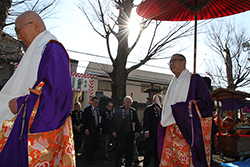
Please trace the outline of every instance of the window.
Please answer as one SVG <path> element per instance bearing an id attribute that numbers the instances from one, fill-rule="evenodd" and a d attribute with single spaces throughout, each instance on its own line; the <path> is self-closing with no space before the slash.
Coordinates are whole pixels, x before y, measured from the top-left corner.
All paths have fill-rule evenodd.
<path id="1" fill-rule="evenodd" d="M 99 80 L 98 83 L 98 90 L 109 91 L 113 90 L 111 88 L 111 81 Z"/>

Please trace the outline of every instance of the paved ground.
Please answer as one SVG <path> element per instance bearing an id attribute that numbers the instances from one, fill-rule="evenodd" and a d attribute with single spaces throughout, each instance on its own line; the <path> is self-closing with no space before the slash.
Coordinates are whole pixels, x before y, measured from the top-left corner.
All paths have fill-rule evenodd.
<path id="1" fill-rule="evenodd" d="M 108 152 L 110 160 L 108 161 L 104 161 L 102 157 L 99 153 L 100 152 L 96 152 L 94 159 L 95 163 L 94 165 L 91 165 L 87 163 L 86 156 L 85 156 L 80 153 L 77 154 L 80 156 L 78 156 L 76 161 L 77 167 L 113 167 L 114 162 L 115 158 L 115 150 L 111 150 L 113 151 Z M 225 156 L 222 158 L 221 159 L 219 155 L 213 155 L 213 158 L 214 162 L 212 166 L 213 167 L 221 167 L 220 163 L 221 164 L 223 162 L 231 162 L 235 161 L 235 159 L 228 157 Z M 139 160 L 143 161 L 143 156 L 139 156 Z M 143 165 L 142 161 L 139 165 L 140 167 L 144 166 Z M 151 165 L 152 167 L 154 166 L 152 165 Z"/>
<path id="2" fill-rule="evenodd" d="M 221 157 L 218 155 L 212 155 L 214 163 L 213 163 L 212 167 L 221 167 L 220 163 L 221 165 L 222 161 L 224 163 L 228 162 L 232 162 L 237 161 L 233 158 L 227 157 L 228 156 L 223 156 L 223 158 L 219 158 Z"/>

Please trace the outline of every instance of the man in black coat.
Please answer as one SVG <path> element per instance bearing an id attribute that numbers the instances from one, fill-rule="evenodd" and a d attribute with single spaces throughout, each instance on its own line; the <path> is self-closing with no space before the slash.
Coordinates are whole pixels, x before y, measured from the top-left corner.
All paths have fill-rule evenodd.
<path id="1" fill-rule="evenodd" d="M 95 152 L 96 151 L 100 149 L 100 147 L 99 143 L 101 131 L 102 131 L 101 126 L 102 119 L 100 113 L 99 109 L 97 108 L 99 101 L 98 97 L 93 97 L 92 100 L 92 104 L 84 109 L 84 113 L 83 118 L 85 133 L 85 142 L 86 148 L 87 160 L 89 164 L 93 165 L 94 163 L 93 157 Z"/>
<path id="2" fill-rule="evenodd" d="M 105 110 L 101 111 L 102 121 L 103 119 L 102 126 L 102 148 L 101 155 L 103 155 L 104 159 L 108 161 L 109 159 L 107 152 L 107 148 L 112 134 L 112 128 L 111 123 L 113 119 L 113 115 L 114 115 L 112 110 L 113 104 L 111 101 L 108 101 L 106 105 L 106 106 Z"/>
<path id="3" fill-rule="evenodd" d="M 130 96 L 126 96 L 123 101 L 124 105 L 119 108 L 115 110 L 114 117 L 114 124 L 113 129 L 114 127 L 114 131 L 113 133 L 114 137 L 117 137 L 117 147 L 115 161 L 114 167 L 120 166 L 122 156 L 125 151 L 125 156 L 126 160 L 125 167 L 131 167 L 133 159 L 134 145 L 134 143 L 135 137 L 139 138 L 139 134 L 138 132 L 140 128 L 139 127 L 139 122 L 136 110 L 135 109 L 131 107 L 133 101 L 131 97 Z"/>
<path id="4" fill-rule="evenodd" d="M 84 127 L 83 120 L 83 111 L 79 108 L 81 108 L 81 106 L 79 102 L 78 102 L 74 104 L 74 109 L 71 113 L 73 131 L 74 137 L 75 149 L 76 155 L 78 151 L 81 146 L 81 145 L 83 141 L 83 125 Z"/>
<path id="5" fill-rule="evenodd" d="M 146 150 L 145 152 L 143 166 L 145 167 L 149 167 L 150 163 L 151 156 L 153 155 L 154 159 L 154 167 L 159 167 L 159 163 L 157 147 L 157 131 L 160 120 L 161 110 L 162 96 L 158 94 L 157 94 L 153 96 L 153 104 L 150 105 L 146 107 L 144 111 L 143 124 L 144 134 L 146 141 Z"/>

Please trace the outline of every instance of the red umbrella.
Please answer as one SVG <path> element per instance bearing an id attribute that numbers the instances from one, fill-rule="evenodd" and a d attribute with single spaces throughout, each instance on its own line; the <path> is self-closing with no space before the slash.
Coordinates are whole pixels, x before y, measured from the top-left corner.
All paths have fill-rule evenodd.
<path id="1" fill-rule="evenodd" d="M 196 69 L 196 48 L 197 20 L 209 19 L 214 18 L 226 16 L 235 14 L 250 10 L 250 0 L 146 0 L 140 4 L 137 8 L 137 13 L 141 16 L 148 19 L 158 20 L 179 21 L 186 21 L 195 20 L 194 53 L 194 73 Z"/>

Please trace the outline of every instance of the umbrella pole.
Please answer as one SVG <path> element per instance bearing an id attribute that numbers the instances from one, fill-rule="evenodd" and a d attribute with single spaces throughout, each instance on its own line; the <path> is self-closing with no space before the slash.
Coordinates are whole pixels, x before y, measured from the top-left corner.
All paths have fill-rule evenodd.
<path id="1" fill-rule="evenodd" d="M 197 72 L 196 71 L 196 55 L 197 41 L 197 15 L 195 15 L 195 22 L 194 37 L 194 66 L 193 73 Z"/>

